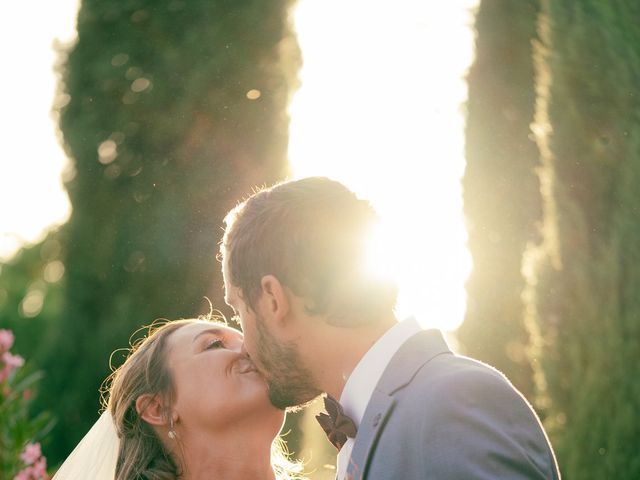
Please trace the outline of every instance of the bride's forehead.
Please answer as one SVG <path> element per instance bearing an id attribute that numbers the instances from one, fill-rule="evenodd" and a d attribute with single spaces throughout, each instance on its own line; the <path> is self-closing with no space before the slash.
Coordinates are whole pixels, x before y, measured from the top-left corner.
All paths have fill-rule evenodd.
<path id="1" fill-rule="evenodd" d="M 242 339 L 244 335 L 239 331 L 222 323 L 200 321 L 188 324 L 182 327 L 177 331 L 175 333 L 176 340 L 183 341 L 189 341 L 204 332 L 209 332 L 212 334 L 218 334 L 227 337 Z"/>

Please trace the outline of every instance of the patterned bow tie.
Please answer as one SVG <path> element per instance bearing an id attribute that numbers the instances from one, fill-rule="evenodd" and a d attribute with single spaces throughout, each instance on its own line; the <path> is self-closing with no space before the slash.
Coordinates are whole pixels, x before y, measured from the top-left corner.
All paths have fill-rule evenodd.
<path id="1" fill-rule="evenodd" d="M 348 438 L 355 438 L 357 429 L 353 420 L 344 414 L 342 407 L 339 402 L 332 397 L 327 395 L 324 399 L 324 403 L 327 413 L 321 413 L 315 416 L 317 420 L 325 432 L 330 442 L 339 450 L 340 450 Z"/>

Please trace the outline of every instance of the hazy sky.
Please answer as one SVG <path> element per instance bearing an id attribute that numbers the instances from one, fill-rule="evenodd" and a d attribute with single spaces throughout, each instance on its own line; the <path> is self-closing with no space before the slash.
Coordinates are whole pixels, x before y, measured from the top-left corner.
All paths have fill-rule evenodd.
<path id="1" fill-rule="evenodd" d="M 50 115 L 56 84 L 53 68 L 56 56 L 52 47 L 54 40 L 69 41 L 74 35 L 77 0 L 41 0 L 33 2 L 10 1 L 3 2 L 0 20 L 0 58 L 2 62 L 0 78 L 0 124 L 2 153 L 0 163 L 0 258 L 6 258 L 24 241 L 37 241 L 48 224 L 64 222 L 68 214 L 68 199 L 61 186 L 61 172 L 66 161 L 56 137 L 55 126 Z"/>

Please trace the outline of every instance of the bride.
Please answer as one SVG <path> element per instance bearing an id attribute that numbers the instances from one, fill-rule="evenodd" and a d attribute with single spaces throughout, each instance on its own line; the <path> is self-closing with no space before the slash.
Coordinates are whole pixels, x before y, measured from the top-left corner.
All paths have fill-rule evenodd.
<path id="1" fill-rule="evenodd" d="M 54 480 L 145 480 L 252 479 L 279 480 L 291 478 L 292 465 L 282 453 L 281 440 L 277 436 L 283 424 L 284 412 L 273 407 L 269 401 L 266 383 L 242 351 L 243 334 L 223 324 L 204 320 L 178 320 L 154 328 L 143 341 L 133 349 L 126 361 L 110 377 L 107 409 L 54 476 Z"/>

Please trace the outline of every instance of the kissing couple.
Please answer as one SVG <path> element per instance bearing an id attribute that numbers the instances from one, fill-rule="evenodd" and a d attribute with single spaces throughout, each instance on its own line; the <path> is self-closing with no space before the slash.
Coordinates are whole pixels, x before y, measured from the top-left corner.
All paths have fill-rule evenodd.
<path id="1" fill-rule="evenodd" d="M 561 478 L 552 448 L 534 409 L 500 372 L 482 363 L 453 353 L 438 330 L 422 330 L 414 318 L 397 319 L 394 310 L 398 288 L 391 280 L 368 274 L 364 268 L 367 238 L 378 218 L 372 206 L 340 183 L 320 176 L 285 182 L 255 193 L 228 213 L 220 249 L 226 302 L 234 309 L 243 333 L 218 322 L 194 319 L 169 322 L 149 333 L 111 377 L 107 409 L 59 470 L 53 480 L 194 480 L 207 479 L 278 480 L 303 477 L 278 454 L 279 433 L 287 410 L 301 407 L 323 394 L 327 412 L 317 416 L 322 427 L 337 450 L 337 479 L 395 480 L 400 479 L 551 479 Z"/>

